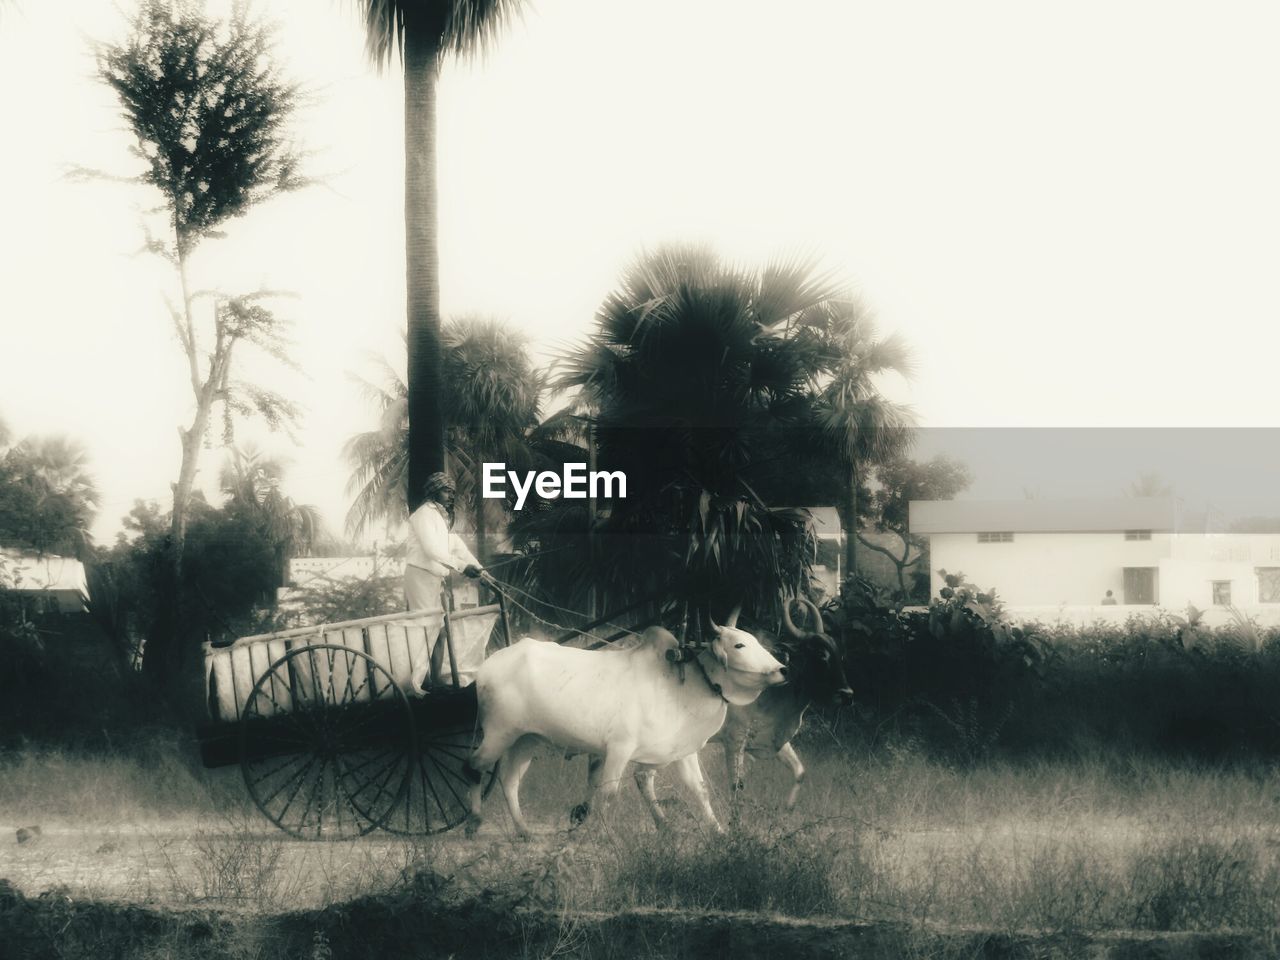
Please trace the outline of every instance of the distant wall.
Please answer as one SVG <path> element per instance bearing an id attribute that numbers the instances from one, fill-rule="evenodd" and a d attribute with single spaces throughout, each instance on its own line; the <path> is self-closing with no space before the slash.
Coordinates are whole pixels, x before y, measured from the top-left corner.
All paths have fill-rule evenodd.
<path id="1" fill-rule="evenodd" d="M 1098 533 L 1015 533 L 1011 543 L 979 543 L 977 533 L 934 534 L 930 536 L 931 593 L 936 596 L 943 584 L 938 571 L 944 569 L 951 573 L 963 573 L 969 582 L 982 589 L 994 588 L 1005 603 L 1040 606 L 1097 604 L 1109 588 L 1122 601 L 1124 597 L 1124 567 L 1158 567 L 1171 553 L 1171 536 L 1156 532 L 1150 540 L 1125 540 L 1123 532 Z M 1160 582 L 1160 596 L 1165 597 L 1165 582 Z"/>

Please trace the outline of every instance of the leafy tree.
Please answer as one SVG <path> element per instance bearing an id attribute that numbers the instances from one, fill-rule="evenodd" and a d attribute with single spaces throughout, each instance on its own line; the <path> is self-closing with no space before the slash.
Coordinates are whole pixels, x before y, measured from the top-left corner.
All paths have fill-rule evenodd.
<path id="1" fill-rule="evenodd" d="M 228 499 L 228 506 L 251 518 L 273 546 L 279 578 L 277 587 L 286 581 L 288 560 L 292 557 L 309 554 L 323 538 L 323 522 L 317 506 L 297 503 L 282 490 L 284 464 L 251 446 L 234 446 L 224 463 L 220 478 L 221 489 Z"/>
<path id="2" fill-rule="evenodd" d="M 86 557 L 92 547 L 89 529 L 99 503 L 99 495 L 88 467 L 88 456 L 82 444 L 63 436 L 30 436 L 8 448 L 6 429 L 0 437 L 0 545 L 30 549 L 42 553 L 70 554 L 80 558 Z"/>
<path id="3" fill-rule="evenodd" d="M 761 496 L 756 483 L 777 478 L 779 462 L 811 455 L 835 418 L 826 389 L 839 376 L 847 377 L 848 301 L 806 261 L 780 261 L 755 272 L 728 266 L 704 248 L 672 247 L 640 257 L 597 314 L 597 333 L 565 359 L 559 386 L 580 389 L 579 405 L 588 415 L 601 469 L 626 474 L 628 498 L 612 501 L 594 526 L 580 501 L 536 504 L 517 519 L 517 541 L 524 550 L 558 557 L 535 565 L 540 587 L 572 608 L 592 585 L 602 591 L 606 609 L 654 595 L 712 599 L 722 610 L 745 598 L 770 609 L 778 590 L 803 584 L 814 546 L 803 511 L 773 507 Z"/>
<path id="4" fill-rule="evenodd" d="M 445 384 L 448 388 L 443 397 L 448 456 L 463 502 L 469 502 L 480 559 L 484 559 L 487 522 L 486 502 L 480 497 L 484 461 L 505 461 L 514 469 L 531 462 L 530 439 L 537 422 L 539 406 L 545 387 L 545 374 L 534 367 L 525 336 L 494 318 L 466 316 L 451 320 L 443 330 Z M 343 451 L 353 470 L 347 491 L 355 496 L 347 518 L 348 532 L 357 536 L 379 518 L 395 525 L 406 519 L 410 449 L 407 387 L 390 365 L 380 360 L 381 382 L 358 380 L 365 393 L 379 408 L 379 426 L 350 438 Z"/>
<path id="5" fill-rule="evenodd" d="M 405 200 L 408 356 L 408 416 L 410 435 L 407 509 L 411 511 L 419 504 L 421 488 L 429 474 L 445 469 L 446 423 L 442 386 L 442 351 L 439 297 L 438 219 L 436 173 L 436 96 L 439 68 L 446 53 L 464 55 L 493 43 L 505 25 L 522 6 L 521 0 L 358 0 L 365 24 L 367 54 L 378 65 L 386 65 L 398 54 L 404 70 L 405 134 Z"/>
<path id="6" fill-rule="evenodd" d="M 145 669 L 154 677 L 167 677 L 181 665 L 184 652 L 177 635 L 183 622 L 182 567 L 196 472 L 216 408 L 222 411 L 224 442 L 230 442 L 235 417 L 259 415 L 272 428 L 289 428 L 299 410 L 281 395 L 233 377 L 233 360 L 249 347 L 289 365 L 287 327 L 265 304 L 269 291 L 232 295 L 196 290 L 191 283 L 190 260 L 197 246 L 261 203 L 302 185 L 298 156 L 287 139 L 286 128 L 297 102 L 298 88 L 284 80 L 271 59 L 272 32 L 266 27 L 250 21 L 239 5 L 226 22 L 208 17 L 196 1 L 145 0 L 132 22 L 128 40 L 99 48 L 98 75 L 117 95 L 143 170 L 133 179 L 159 194 L 166 222 L 162 233 L 148 233 L 146 248 L 173 266 L 180 296 L 169 304 L 173 327 L 186 364 L 194 405 L 190 426 L 181 430 L 182 460 L 173 498 L 169 549 L 173 580 L 171 622 L 151 639 Z"/>
<path id="7" fill-rule="evenodd" d="M 526 467 L 532 459 L 527 442 L 530 432 L 537 426 L 540 402 L 545 388 L 546 374 L 533 368 L 526 337 L 492 318 L 460 318 L 447 325 L 444 332 L 444 382 L 448 387 L 448 399 L 444 405 L 450 436 L 450 448 L 458 451 L 468 477 L 477 555 L 482 562 L 488 561 L 486 499 L 482 496 L 484 462 L 506 462 L 511 470 Z"/>
<path id="8" fill-rule="evenodd" d="M 859 519 L 863 513 L 859 491 L 864 489 L 867 469 L 904 453 L 913 441 L 913 418 L 907 409 L 882 397 L 875 382 L 885 373 L 911 374 L 911 359 L 904 341 L 896 336 L 877 338 L 871 318 L 855 303 L 836 302 L 826 325 L 817 327 L 819 338 L 831 357 L 830 375 L 822 386 L 817 412 L 817 448 L 834 456 L 846 471 L 842 512 L 847 533 L 845 567 L 849 576 L 856 574 L 859 537 Z"/>
<path id="9" fill-rule="evenodd" d="M 278 609 L 272 625 L 280 629 L 340 622 L 385 614 L 402 608 L 404 600 L 402 578 L 393 576 L 373 576 L 364 578 L 316 578 L 298 589 Z"/>
<path id="10" fill-rule="evenodd" d="M 272 606 L 280 579 L 277 545 L 261 521 L 257 508 L 229 496 L 223 506 L 211 506 L 198 491 L 191 503 L 181 587 L 188 601 L 183 606 L 186 634 L 192 640 L 226 639 L 251 631 L 259 621 L 262 608 Z M 171 514 L 153 501 L 137 501 L 124 522 L 125 530 L 110 551 L 105 551 L 90 569 L 92 591 L 91 608 L 114 641 L 121 656 L 129 660 L 154 642 L 159 632 L 167 628 L 172 607 Z"/>
<path id="11" fill-rule="evenodd" d="M 880 465 L 875 472 L 878 488 L 872 496 L 870 521 L 877 532 L 894 534 L 900 540 L 901 550 L 892 550 L 859 534 L 859 541 L 866 547 L 887 556 L 896 566 L 900 595 L 905 598 L 910 592 L 906 580 L 907 570 L 918 566 L 927 555 L 928 539 L 910 533 L 909 525 L 909 505 L 912 500 L 951 500 L 970 485 L 973 477 L 965 464 L 943 455 L 939 455 L 921 464 L 900 455 Z"/>
<path id="12" fill-rule="evenodd" d="M 374 380 L 352 375 L 367 400 L 375 404 L 378 411 L 377 427 L 352 436 L 343 446 L 343 457 L 352 469 L 345 492 L 353 498 L 346 519 L 347 536 L 359 537 L 380 520 L 392 528 L 407 521 L 409 442 L 407 384 L 393 367 L 383 359 L 377 359 L 380 377 Z"/>

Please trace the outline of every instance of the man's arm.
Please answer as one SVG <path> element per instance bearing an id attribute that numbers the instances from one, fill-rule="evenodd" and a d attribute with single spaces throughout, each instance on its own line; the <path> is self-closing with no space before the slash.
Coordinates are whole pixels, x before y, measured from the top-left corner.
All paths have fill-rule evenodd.
<path id="1" fill-rule="evenodd" d="M 454 570 L 464 570 L 470 566 L 481 568 L 481 564 L 469 550 L 461 537 L 455 534 L 450 534 L 449 540 L 452 555 L 451 562 Z"/>

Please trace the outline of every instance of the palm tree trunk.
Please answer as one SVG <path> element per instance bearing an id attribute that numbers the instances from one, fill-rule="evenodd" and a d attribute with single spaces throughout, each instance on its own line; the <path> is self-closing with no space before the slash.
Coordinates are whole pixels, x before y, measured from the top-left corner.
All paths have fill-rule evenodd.
<path id="1" fill-rule="evenodd" d="M 486 530 L 485 501 L 482 495 L 482 487 L 478 470 L 474 488 L 474 526 L 476 546 L 475 555 L 483 567 L 488 562 L 488 552 L 486 548 Z M 475 462 L 478 467 L 481 461 L 477 458 Z"/>
<path id="2" fill-rule="evenodd" d="M 422 486 L 429 475 L 444 468 L 445 435 L 441 402 L 441 332 L 440 328 L 436 144 L 436 94 L 439 51 L 429 33 L 406 21 L 404 40 L 405 99 L 405 209 L 406 243 L 409 449 L 408 506 L 411 513 L 420 503 Z"/>
<path id="3" fill-rule="evenodd" d="M 846 586 L 856 574 L 857 564 L 858 505 L 857 500 L 858 478 L 856 463 L 850 468 L 846 493 L 846 519 L 845 568 L 840 591 L 845 592 Z"/>

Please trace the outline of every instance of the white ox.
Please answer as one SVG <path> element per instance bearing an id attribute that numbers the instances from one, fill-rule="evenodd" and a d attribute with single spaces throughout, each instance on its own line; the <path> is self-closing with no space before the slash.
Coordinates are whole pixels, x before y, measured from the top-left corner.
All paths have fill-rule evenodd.
<path id="1" fill-rule="evenodd" d="M 586 753 L 602 759 L 593 768 L 589 786 L 605 803 L 616 794 L 628 763 L 651 767 L 671 765 L 697 799 L 707 821 L 719 830 L 696 754 L 723 725 L 728 704 L 751 704 L 765 688 L 785 682 L 785 668 L 750 634 L 730 626 L 713 626 L 713 640 L 684 670 L 684 679 L 666 654 L 678 646 L 675 636 L 661 627 L 647 628 L 636 646 L 626 651 L 582 650 L 527 638 L 488 657 L 475 678 L 483 740 L 470 758 L 475 778 L 470 793 L 471 816 L 466 831 L 472 836 L 482 823 L 480 773 L 499 763 L 498 775 L 514 825 L 523 837 L 531 835 L 519 805 L 519 786 L 536 749 L 544 740 L 571 753 Z"/>

